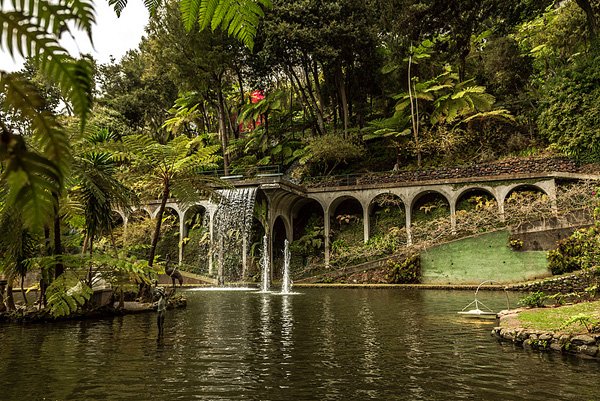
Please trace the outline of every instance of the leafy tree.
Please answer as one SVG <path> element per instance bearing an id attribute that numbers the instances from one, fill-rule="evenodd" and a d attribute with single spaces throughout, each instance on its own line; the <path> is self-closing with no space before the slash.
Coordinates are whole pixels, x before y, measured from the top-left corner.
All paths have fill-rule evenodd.
<path id="1" fill-rule="evenodd" d="M 599 71 L 600 61 L 600 56 L 594 55 L 587 57 L 582 57 L 570 67 L 564 70 L 554 78 L 548 80 L 543 87 L 540 100 L 540 113 L 538 119 L 540 134 L 547 138 L 556 149 L 582 162 L 600 162 L 600 108 L 597 100 L 600 95 L 600 75 Z"/>
<path id="2" fill-rule="evenodd" d="M 338 135 L 333 134 L 329 134 L 321 137 L 314 137 L 306 147 L 306 152 L 299 161 L 302 163 L 309 163 L 314 166 L 319 166 L 323 168 L 322 175 L 328 175 L 338 166 L 360 158 L 364 153 L 364 148 Z"/>
<path id="3" fill-rule="evenodd" d="M 229 174 L 230 156 L 228 152 L 230 139 L 239 134 L 234 124 L 237 107 L 241 102 L 233 85 L 233 79 L 238 80 L 243 87 L 243 78 L 240 65 L 247 50 L 238 43 L 221 32 L 186 32 L 180 21 L 180 12 L 175 1 L 165 3 L 159 10 L 159 15 L 151 19 L 148 28 L 148 48 L 144 51 L 150 64 L 165 68 L 170 79 L 176 83 L 182 95 L 175 103 L 175 107 L 195 108 L 200 111 L 201 123 L 205 129 L 216 126 L 218 132 L 223 154 L 223 163 L 226 174 Z"/>

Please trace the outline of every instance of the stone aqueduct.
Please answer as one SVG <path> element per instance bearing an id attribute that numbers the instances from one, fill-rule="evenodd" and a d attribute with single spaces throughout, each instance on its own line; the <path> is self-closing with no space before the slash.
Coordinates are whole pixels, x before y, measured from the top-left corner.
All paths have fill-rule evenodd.
<path id="1" fill-rule="evenodd" d="M 577 171 L 570 165 L 562 171 L 534 171 L 540 169 L 532 168 L 533 172 L 519 171 L 512 173 L 505 168 L 499 174 L 473 177 L 461 177 L 460 171 L 456 173 L 457 178 L 421 177 L 416 181 L 401 179 L 389 182 L 361 183 L 356 180 L 347 180 L 322 185 L 298 185 L 277 174 L 270 174 L 247 179 L 233 178 L 230 183 L 236 187 L 256 187 L 263 194 L 268 203 L 266 232 L 271 239 L 271 254 L 273 237 L 276 221 L 281 220 L 285 229 L 285 236 L 290 242 L 294 240 L 294 224 L 303 206 L 310 202 L 316 202 L 320 205 L 324 218 L 325 264 L 329 266 L 331 221 L 335 214 L 337 208 L 344 200 L 353 199 L 359 203 L 362 209 L 363 238 L 366 243 L 370 236 L 372 211 L 375 199 L 384 194 L 394 195 L 402 201 L 405 209 L 405 226 L 408 245 L 412 242 L 411 234 L 412 218 L 415 206 L 422 197 L 428 194 L 437 194 L 445 199 L 449 205 L 451 229 L 456 230 L 456 218 L 457 204 L 462 195 L 471 191 L 485 192 L 496 201 L 498 208 L 498 218 L 503 222 L 505 203 L 507 198 L 512 191 L 525 187 L 535 189 L 547 195 L 551 203 L 553 210 L 557 211 L 557 189 L 556 180 L 598 180 L 600 176 L 595 174 L 585 174 Z M 179 263 L 183 258 L 183 240 L 187 235 L 186 220 L 190 211 L 201 207 L 209 221 L 209 234 L 212 241 L 215 235 L 213 222 L 218 205 L 207 199 L 192 205 L 183 205 L 171 198 L 165 207 L 173 210 L 179 218 Z M 157 216 L 160 202 L 156 201 L 141 206 L 153 219 Z M 124 212 L 118 211 L 126 227 L 129 217 Z M 209 261 L 209 272 L 213 270 L 212 261 Z"/>

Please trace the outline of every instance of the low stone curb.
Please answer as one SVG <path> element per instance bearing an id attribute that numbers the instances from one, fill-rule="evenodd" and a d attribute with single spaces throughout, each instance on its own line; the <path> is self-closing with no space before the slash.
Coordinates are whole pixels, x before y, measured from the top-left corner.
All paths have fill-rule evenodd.
<path id="1" fill-rule="evenodd" d="M 525 349 L 541 351 L 549 351 L 578 356 L 583 358 L 600 360 L 600 334 L 584 334 L 570 335 L 566 334 L 535 330 L 531 330 L 519 327 L 503 327 L 500 326 L 492 328 L 491 335 L 499 341 L 510 342 Z"/>

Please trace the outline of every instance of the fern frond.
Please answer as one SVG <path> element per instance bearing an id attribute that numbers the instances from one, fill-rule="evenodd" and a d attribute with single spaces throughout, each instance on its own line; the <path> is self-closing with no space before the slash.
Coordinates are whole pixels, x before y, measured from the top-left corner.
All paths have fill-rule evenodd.
<path id="1" fill-rule="evenodd" d="M 9 107 L 20 111 L 24 117 L 31 121 L 34 137 L 44 155 L 56 165 L 59 170 L 62 184 L 62 179 L 68 172 L 71 155 L 68 137 L 63 129 L 57 121 L 54 115 L 44 110 L 45 108 L 45 101 L 34 85 L 16 74 L 0 74 L 0 92 L 5 93 L 5 107 Z"/>
<path id="2" fill-rule="evenodd" d="M 486 119 L 490 118 L 493 119 L 497 119 L 511 121 L 515 121 L 514 116 L 506 109 L 497 109 L 489 111 L 477 113 L 463 120 L 462 122 L 467 123 L 473 120 L 480 119 Z"/>
<path id="3" fill-rule="evenodd" d="M 199 16 L 201 5 L 207 1 L 197 0 L 180 0 L 180 8 L 181 14 L 185 29 L 189 32 L 197 21 Z"/>
<path id="4" fill-rule="evenodd" d="M 114 10 L 118 17 L 121 15 L 128 2 L 127 0 L 108 0 L 109 5 L 113 7 Z"/>
<path id="5" fill-rule="evenodd" d="M 150 15 L 154 15 L 156 11 L 160 5 L 161 4 L 161 0 L 144 0 L 144 4 L 148 10 L 150 14 Z"/>
<path id="6" fill-rule="evenodd" d="M 93 293 L 92 289 L 81 281 L 75 274 L 67 272 L 60 276 L 49 285 L 46 292 L 48 305 L 52 316 L 57 317 L 67 316 L 75 312 L 89 300 Z"/>

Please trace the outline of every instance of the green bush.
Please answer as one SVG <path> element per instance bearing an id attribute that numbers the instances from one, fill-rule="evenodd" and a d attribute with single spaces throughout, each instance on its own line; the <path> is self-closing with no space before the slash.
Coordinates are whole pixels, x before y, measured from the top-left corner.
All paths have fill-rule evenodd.
<path id="1" fill-rule="evenodd" d="M 417 284 L 420 282 L 421 274 L 420 255 L 417 253 L 407 257 L 407 258 L 401 261 L 391 260 L 388 261 L 388 272 L 386 276 L 389 283 L 394 284 Z"/>
<path id="2" fill-rule="evenodd" d="M 556 275 L 593 267 L 600 262 L 600 252 L 598 230 L 597 226 L 586 229 L 581 229 L 574 232 L 570 237 L 558 242 L 558 248 L 548 252 L 549 270 Z"/>
<path id="3" fill-rule="evenodd" d="M 540 291 L 530 293 L 530 294 L 520 299 L 518 303 L 520 306 L 531 307 L 544 307 L 544 302 L 547 298 L 544 292 Z"/>

